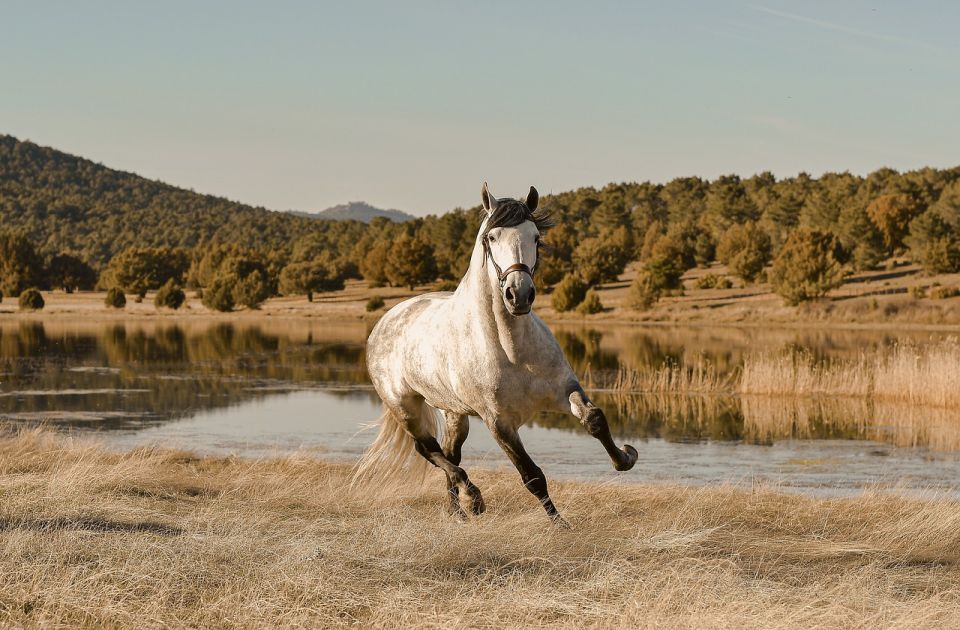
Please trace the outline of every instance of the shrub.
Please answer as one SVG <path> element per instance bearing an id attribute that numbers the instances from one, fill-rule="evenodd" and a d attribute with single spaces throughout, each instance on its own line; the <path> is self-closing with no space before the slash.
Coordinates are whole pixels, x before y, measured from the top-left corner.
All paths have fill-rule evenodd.
<path id="1" fill-rule="evenodd" d="M 19 306 L 20 310 L 40 310 L 44 308 L 45 304 L 44 300 L 39 290 L 35 288 L 30 288 L 21 292 L 19 298 Z"/>
<path id="2" fill-rule="evenodd" d="M 154 299 L 155 306 L 158 308 L 164 307 L 176 310 L 182 306 L 186 298 L 184 291 L 171 280 L 166 282 L 157 292 Z"/>
<path id="3" fill-rule="evenodd" d="M 926 287 L 920 285 L 916 285 L 910 287 L 908 291 L 910 296 L 914 299 L 921 299 L 927 296 L 927 292 Z"/>
<path id="4" fill-rule="evenodd" d="M 202 303 L 208 308 L 223 312 L 228 312 L 232 311 L 235 305 L 233 294 L 235 279 L 231 276 L 217 276 L 203 292 L 202 297 Z"/>
<path id="5" fill-rule="evenodd" d="M 242 305 L 249 309 L 257 309 L 270 296 L 270 289 L 267 275 L 264 271 L 257 269 L 235 281 L 233 289 L 233 299 L 235 303 Z"/>
<path id="6" fill-rule="evenodd" d="M 932 299 L 948 299 L 960 296 L 960 288 L 956 287 L 949 287 L 942 286 L 931 289 L 929 296 Z"/>
<path id="7" fill-rule="evenodd" d="M 716 274 L 709 273 L 698 278 L 695 283 L 695 287 L 698 289 L 711 289 L 716 288 L 719 278 Z"/>
<path id="8" fill-rule="evenodd" d="M 584 299 L 578 306 L 576 311 L 584 315 L 589 315 L 599 313 L 603 311 L 604 307 L 597 292 L 592 289 L 588 290 Z"/>
<path id="9" fill-rule="evenodd" d="M 770 274 L 770 278 L 774 291 L 782 297 L 788 305 L 796 305 L 804 301 L 825 295 L 831 289 L 841 285 L 843 272 L 840 260 L 843 256 L 839 242 L 833 234 L 799 227 L 790 235 L 773 264 Z"/>
<path id="10" fill-rule="evenodd" d="M 639 272 L 634 280 L 631 284 L 628 295 L 628 306 L 636 310 L 648 310 L 655 304 L 660 297 L 663 289 L 656 276 L 650 272 L 646 267 Z"/>
<path id="11" fill-rule="evenodd" d="M 116 287 L 108 289 L 104 302 L 107 307 L 119 309 L 123 309 L 126 304 L 126 296 L 122 289 Z"/>
<path id="12" fill-rule="evenodd" d="M 284 267 L 279 276 L 279 291 L 284 295 L 306 294 L 308 301 L 312 301 L 314 292 L 323 292 L 340 290 L 344 289 L 345 270 L 336 264 L 329 255 L 324 255 L 312 261 L 291 263 Z"/>
<path id="13" fill-rule="evenodd" d="M 721 289 L 730 289 L 734 287 L 733 282 L 730 278 L 725 277 L 718 279 L 717 283 L 716 288 Z"/>
<path id="14" fill-rule="evenodd" d="M 572 310 L 578 306 L 585 298 L 587 290 L 587 286 L 576 274 L 570 273 L 565 276 L 556 286 L 551 298 L 552 304 L 555 310 L 559 312 L 564 312 Z"/>
<path id="15" fill-rule="evenodd" d="M 771 239 L 767 233 L 751 222 L 741 225 L 734 225 L 727 230 L 717 247 L 717 256 L 720 261 L 727 265 L 732 272 L 747 282 L 754 282 L 770 259 L 771 251 Z"/>
<path id="16" fill-rule="evenodd" d="M 370 297 L 365 306 L 367 312 L 372 312 L 381 309 L 385 306 L 385 300 L 380 296 L 376 295 L 371 297 Z"/>

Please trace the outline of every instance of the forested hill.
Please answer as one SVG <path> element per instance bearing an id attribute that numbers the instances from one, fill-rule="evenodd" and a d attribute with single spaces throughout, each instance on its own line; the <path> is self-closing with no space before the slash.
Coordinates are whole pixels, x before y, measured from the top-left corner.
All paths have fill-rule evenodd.
<path id="1" fill-rule="evenodd" d="M 180 246 L 192 248 L 203 243 L 233 243 L 256 249 L 290 249 L 292 242 L 310 232 L 328 230 L 330 222 L 250 206 L 214 196 L 201 194 L 142 177 L 132 173 L 112 169 L 83 158 L 0 134 L 0 226 L 26 232 L 41 254 L 49 255 L 66 251 L 77 253 L 96 267 L 101 267 L 115 254 L 130 246 Z"/>

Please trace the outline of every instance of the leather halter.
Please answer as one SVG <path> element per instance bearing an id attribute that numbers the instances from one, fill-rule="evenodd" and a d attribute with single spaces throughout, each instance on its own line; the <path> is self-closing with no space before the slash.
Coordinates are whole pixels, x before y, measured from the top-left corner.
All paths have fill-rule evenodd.
<path id="1" fill-rule="evenodd" d="M 497 274 L 501 290 L 505 285 L 508 274 L 515 272 L 522 272 L 528 274 L 533 279 L 536 267 L 539 260 L 539 255 L 537 261 L 532 268 L 523 263 L 516 263 L 511 265 L 505 269 L 501 269 L 494 259 L 485 235 L 483 238 L 483 245 L 485 256 L 485 260 L 489 259 Z"/>

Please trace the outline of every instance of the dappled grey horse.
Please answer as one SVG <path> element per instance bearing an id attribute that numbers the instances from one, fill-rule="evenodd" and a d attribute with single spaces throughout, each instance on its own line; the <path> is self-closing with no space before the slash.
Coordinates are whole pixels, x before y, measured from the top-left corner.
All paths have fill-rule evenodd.
<path id="1" fill-rule="evenodd" d="M 525 201 L 495 198 L 484 182 L 481 199 L 487 214 L 477 236 L 467 273 L 454 292 L 429 293 L 406 300 L 389 310 L 372 330 L 367 345 L 368 371 L 384 406 L 379 435 L 358 466 L 356 478 L 401 475 L 410 459 L 431 463 L 446 473 L 451 513 L 465 515 L 460 503 L 460 492 L 469 497 L 474 515 L 485 511 L 481 493 L 460 466 L 462 446 L 469 432 L 468 415 L 479 416 L 518 470 L 525 485 L 539 500 L 550 517 L 560 524 L 565 524 L 550 497 L 543 473 L 526 452 L 517 429 L 539 411 L 569 412 L 578 418 L 588 433 L 601 442 L 617 470 L 630 470 L 637 459 L 637 451 L 627 444 L 620 450 L 612 439 L 604 413 L 588 399 L 550 329 L 531 311 L 536 293 L 533 280 L 541 247 L 541 231 L 550 226 L 547 216 L 537 212 L 538 193 L 532 186 Z M 435 410 L 442 412 L 442 447 L 438 440 L 438 419 Z"/>

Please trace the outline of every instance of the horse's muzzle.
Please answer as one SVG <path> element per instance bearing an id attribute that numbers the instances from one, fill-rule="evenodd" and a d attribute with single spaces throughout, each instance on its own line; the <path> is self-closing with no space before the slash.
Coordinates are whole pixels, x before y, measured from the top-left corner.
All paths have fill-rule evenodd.
<path id="1" fill-rule="evenodd" d="M 513 315 L 517 316 L 529 314 L 536 296 L 536 290 L 531 281 L 514 284 L 508 284 L 503 291 L 503 298 L 509 312 Z"/>

